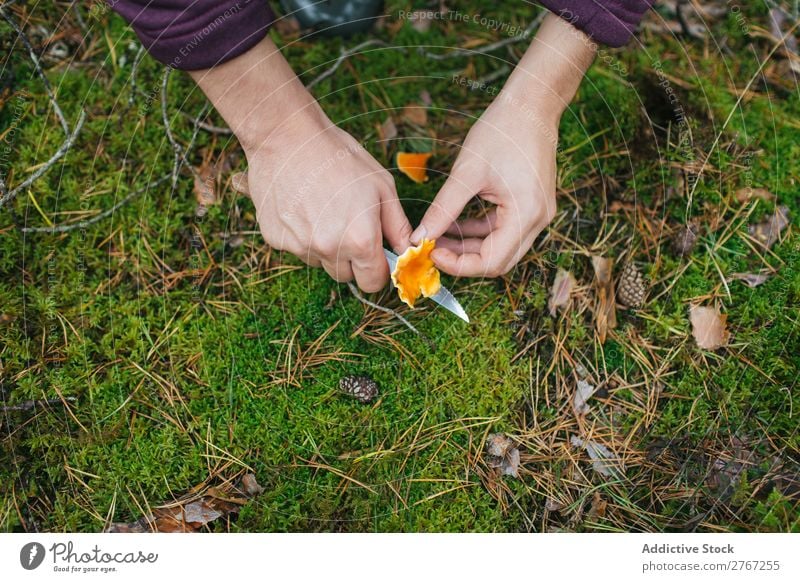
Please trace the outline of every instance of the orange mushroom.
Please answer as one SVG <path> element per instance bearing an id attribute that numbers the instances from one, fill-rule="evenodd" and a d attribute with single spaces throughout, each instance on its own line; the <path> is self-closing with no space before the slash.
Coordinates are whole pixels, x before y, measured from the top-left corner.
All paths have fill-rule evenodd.
<path id="1" fill-rule="evenodd" d="M 391 274 L 392 281 L 397 289 L 400 299 L 413 309 L 416 301 L 421 296 L 430 297 L 438 293 L 441 287 L 440 274 L 430 256 L 435 247 L 435 241 L 423 239 L 417 247 L 410 247 L 398 258 L 395 268 Z"/>
<path id="2" fill-rule="evenodd" d="M 399 152 L 397 155 L 397 165 L 399 170 L 404 174 L 417 183 L 423 183 L 428 180 L 427 171 L 427 162 L 433 153 L 419 153 Z"/>

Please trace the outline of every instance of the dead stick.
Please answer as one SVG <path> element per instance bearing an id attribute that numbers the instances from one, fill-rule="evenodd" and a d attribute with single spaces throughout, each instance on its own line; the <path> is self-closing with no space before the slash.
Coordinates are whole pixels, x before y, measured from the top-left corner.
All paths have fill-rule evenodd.
<path id="1" fill-rule="evenodd" d="M 47 405 L 60 404 L 65 404 L 65 401 L 75 402 L 76 398 L 74 397 L 64 397 L 64 399 L 58 398 L 54 398 L 42 400 L 29 400 L 13 405 L 7 405 L 0 408 L 0 412 L 19 411 L 23 411 L 33 409 L 39 406 L 43 407 Z"/>
<path id="2" fill-rule="evenodd" d="M 433 342 L 422 333 L 405 318 L 395 311 L 390 308 L 382 306 L 367 299 L 363 296 L 355 285 L 351 282 L 346 282 L 351 292 L 359 301 L 368 306 L 388 314 L 396 318 L 404 324 L 411 330 L 422 338 L 429 346 L 434 347 Z"/>

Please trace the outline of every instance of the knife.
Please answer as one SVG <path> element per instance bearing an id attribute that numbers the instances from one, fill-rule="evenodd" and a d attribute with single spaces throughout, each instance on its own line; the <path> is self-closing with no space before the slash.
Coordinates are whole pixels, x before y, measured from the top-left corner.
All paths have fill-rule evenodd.
<path id="1" fill-rule="evenodd" d="M 463 320 L 468 323 L 470 322 L 468 315 L 460 304 L 446 287 L 441 286 L 441 290 L 429 298 L 433 301 Z M 397 264 L 398 256 L 391 251 L 384 249 L 384 253 L 386 257 L 389 266 L 390 272 L 393 272 Z"/>

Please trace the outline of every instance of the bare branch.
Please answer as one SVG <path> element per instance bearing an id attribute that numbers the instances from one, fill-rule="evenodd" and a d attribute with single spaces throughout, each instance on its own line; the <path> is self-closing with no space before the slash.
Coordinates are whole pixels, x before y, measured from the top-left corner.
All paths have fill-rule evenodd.
<path id="1" fill-rule="evenodd" d="M 170 172 L 143 187 L 128 194 L 121 200 L 110 208 L 88 219 L 75 223 L 58 225 L 50 227 L 21 227 L 19 230 L 24 233 L 47 233 L 51 234 L 60 233 L 86 228 L 113 214 L 113 213 L 136 197 L 154 187 L 159 185 L 172 177 L 172 173 Z"/>
<path id="2" fill-rule="evenodd" d="M 27 51 L 34 65 L 35 71 L 42 81 L 55 114 L 61 125 L 66 137 L 64 142 L 50 159 L 38 168 L 20 184 L 9 191 L 4 181 L 0 177 L 0 209 L 16 197 L 18 193 L 28 187 L 57 163 L 68 151 L 74 143 L 85 121 L 86 116 L 85 111 L 81 110 L 78 120 L 71 131 L 69 125 L 57 101 L 51 86 L 40 65 L 39 60 L 30 42 L 27 37 L 8 12 L 6 8 L 10 4 L 0 5 L 0 14 L 4 19 L 14 30 Z"/>
<path id="3" fill-rule="evenodd" d="M 432 347 L 434 347 L 433 342 L 428 337 L 423 334 L 404 317 L 390 308 L 382 306 L 367 299 L 363 296 L 355 285 L 351 282 L 346 282 L 351 292 L 359 301 L 368 306 L 388 314 L 396 318 L 408 327 L 412 331 L 421 337 L 426 343 Z"/>
<path id="4" fill-rule="evenodd" d="M 386 43 L 378 39 L 370 39 L 341 52 L 340 56 L 334 61 L 333 65 L 324 71 L 306 85 L 306 89 L 310 89 L 333 74 L 343 63 L 348 58 L 356 54 L 360 51 L 370 46 L 388 46 Z"/>

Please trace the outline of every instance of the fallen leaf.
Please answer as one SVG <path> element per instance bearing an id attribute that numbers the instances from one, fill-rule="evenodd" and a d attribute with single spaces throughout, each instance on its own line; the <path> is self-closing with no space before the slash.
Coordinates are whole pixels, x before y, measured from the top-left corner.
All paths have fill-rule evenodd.
<path id="1" fill-rule="evenodd" d="M 743 203 L 756 198 L 767 201 L 772 201 L 776 197 L 771 192 L 763 188 L 757 188 L 745 187 L 736 191 L 734 195 L 738 202 Z"/>
<path id="2" fill-rule="evenodd" d="M 245 505 L 249 499 L 263 492 L 252 474 L 246 474 L 242 479 L 238 488 L 230 486 L 226 489 L 210 488 L 200 497 L 193 497 L 189 500 L 153 509 L 151 513 L 131 523 L 113 523 L 105 531 L 111 533 L 139 533 L 155 531 L 163 533 L 196 532 L 216 520 L 239 512 L 241 506 Z M 233 494 L 237 491 L 243 491 L 247 497 L 238 497 Z"/>
<path id="3" fill-rule="evenodd" d="M 596 292 L 595 315 L 595 322 L 596 328 L 599 338 L 601 344 L 605 342 L 608 330 L 616 328 L 616 309 L 614 285 L 612 274 L 613 260 L 600 256 L 592 256 L 592 263 L 595 274 L 595 288 Z"/>
<path id="4" fill-rule="evenodd" d="M 401 119 L 404 121 L 420 127 L 426 126 L 428 122 L 427 115 L 427 108 L 420 105 L 409 104 L 404 107 L 401 112 Z"/>
<path id="5" fill-rule="evenodd" d="M 194 172 L 194 192 L 198 207 L 196 212 L 200 216 L 204 215 L 207 208 L 215 204 L 219 201 L 219 184 L 221 176 L 231 170 L 235 163 L 237 156 L 233 154 L 228 154 L 224 151 L 213 161 L 211 150 L 204 154 L 204 158 L 202 163 Z"/>
<path id="6" fill-rule="evenodd" d="M 495 433 L 488 435 L 486 443 L 486 462 L 489 467 L 499 470 L 501 475 L 506 475 L 518 478 L 518 471 L 520 463 L 520 453 L 514 441 L 502 433 Z"/>
<path id="7" fill-rule="evenodd" d="M 254 497 L 263 493 L 264 489 L 261 485 L 259 485 L 254 474 L 252 473 L 246 473 L 242 478 L 241 483 L 241 487 L 245 494 L 249 497 Z"/>
<path id="8" fill-rule="evenodd" d="M 390 115 L 379 127 L 379 137 L 381 141 L 391 140 L 397 137 L 398 133 L 397 128 L 392 117 Z"/>
<path id="9" fill-rule="evenodd" d="M 726 329 L 726 323 L 727 315 L 722 315 L 716 307 L 699 306 L 695 305 L 690 308 L 690 319 L 692 326 L 692 334 L 699 347 L 710 350 L 716 349 L 726 344 L 729 338 L 729 333 Z"/>
<path id="10" fill-rule="evenodd" d="M 194 180 L 194 193 L 198 205 L 205 207 L 213 205 L 217 200 L 214 184 L 215 180 L 210 167 L 204 166 L 199 169 L 195 175 Z"/>
<path id="11" fill-rule="evenodd" d="M 608 503 L 600 494 L 598 491 L 595 491 L 591 507 L 587 517 L 590 519 L 595 519 L 599 518 L 601 519 L 605 517 Z"/>
<path id="12" fill-rule="evenodd" d="M 433 11 L 425 10 L 415 10 L 410 15 L 409 19 L 413 28 L 419 32 L 426 32 L 430 29 L 432 21 L 435 19 L 435 14 Z"/>
<path id="13" fill-rule="evenodd" d="M 572 290 L 576 283 L 574 276 L 569 272 L 560 268 L 555 277 L 551 290 L 550 299 L 548 303 L 550 315 L 555 316 L 558 307 L 564 307 L 569 301 Z"/>
<path id="14" fill-rule="evenodd" d="M 573 409 L 577 415 L 585 415 L 591 410 L 587 403 L 588 399 L 595 393 L 595 386 L 584 380 L 579 380 L 573 397 Z"/>
<path id="15" fill-rule="evenodd" d="M 768 272 L 762 272 L 760 273 L 735 273 L 729 277 L 730 280 L 739 280 L 745 283 L 748 287 L 755 288 L 767 281 L 770 276 Z"/>
<path id="16" fill-rule="evenodd" d="M 545 503 L 545 510 L 552 512 L 559 512 L 564 506 L 564 504 L 554 499 L 548 497 Z"/>
<path id="17" fill-rule="evenodd" d="M 592 461 L 593 469 L 602 475 L 608 477 L 614 476 L 615 470 L 613 461 L 614 455 L 608 448 L 601 444 L 593 441 L 585 441 L 577 436 L 573 435 L 570 440 L 572 446 L 583 448 L 587 453 Z"/>
<path id="18" fill-rule="evenodd" d="M 762 222 L 749 227 L 750 236 L 751 235 L 768 249 L 772 247 L 777 240 L 779 240 L 781 232 L 788 226 L 789 222 L 788 216 L 789 211 L 787 206 L 779 206 L 776 210 L 769 218 Z"/>

